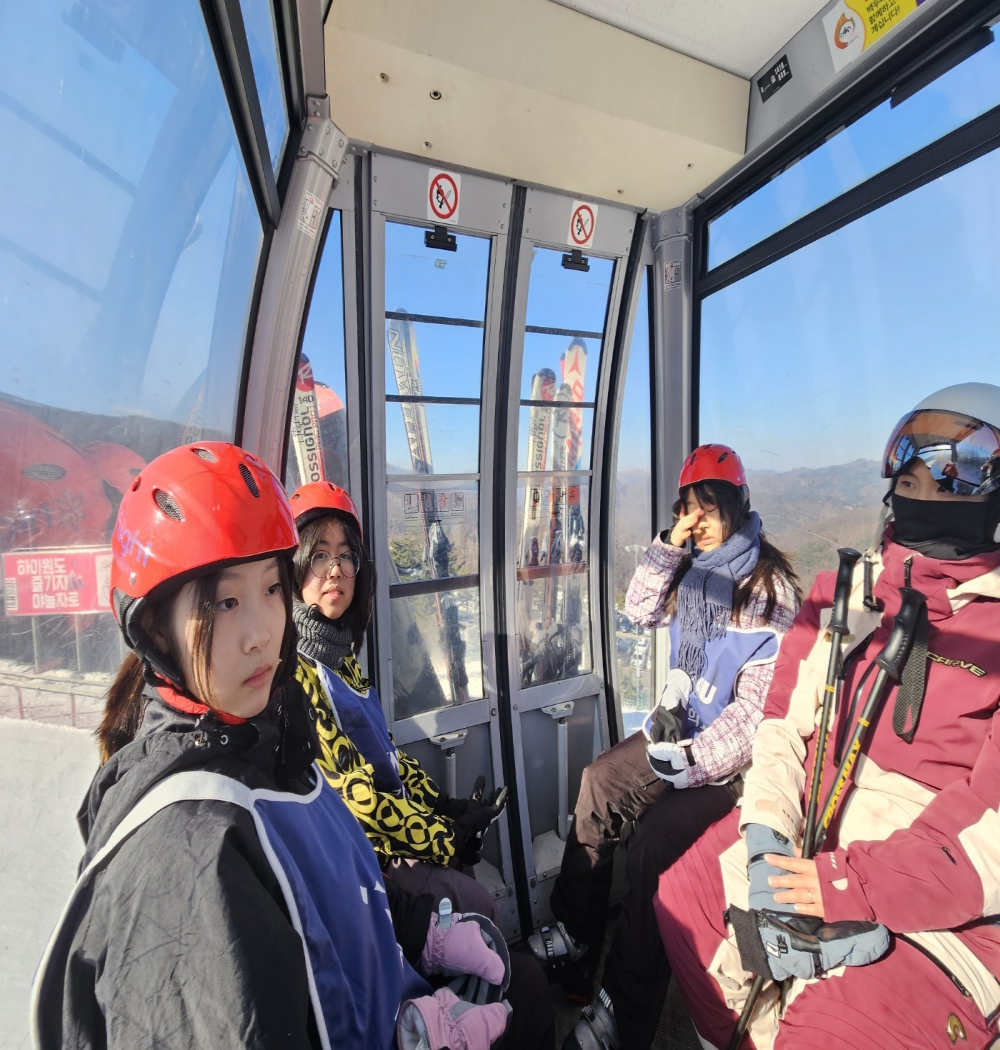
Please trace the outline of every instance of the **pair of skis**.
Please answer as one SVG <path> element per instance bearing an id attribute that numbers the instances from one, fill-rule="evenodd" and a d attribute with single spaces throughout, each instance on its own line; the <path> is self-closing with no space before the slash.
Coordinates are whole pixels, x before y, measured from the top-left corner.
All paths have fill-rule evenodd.
<path id="1" fill-rule="evenodd" d="M 444 642 L 447 669 L 452 703 L 464 703 L 469 699 L 468 676 L 465 660 L 466 645 L 461 636 L 458 606 L 452 594 L 438 591 L 434 597 L 438 627 Z M 393 319 L 387 323 L 386 335 L 390 357 L 399 395 L 403 398 L 420 398 L 423 394 L 416 337 L 413 325 L 409 320 Z M 429 565 L 433 579 L 446 579 L 451 576 L 450 561 L 451 544 L 438 511 L 438 495 L 433 489 L 419 489 L 421 524 L 424 538 L 425 560 Z M 424 476 L 433 474 L 429 433 L 424 405 L 418 400 L 400 402 L 413 473 Z"/>
<path id="2" fill-rule="evenodd" d="M 572 483 L 566 472 L 581 468 L 583 436 L 583 402 L 587 354 L 586 344 L 575 338 L 560 358 L 561 383 L 556 387 L 556 374 L 550 367 L 537 370 L 532 379 L 529 414 L 527 478 L 520 550 L 520 569 L 535 570 L 528 579 L 545 578 L 545 587 L 539 602 L 532 586 L 525 593 L 527 621 L 522 632 L 522 686 L 574 675 L 580 656 L 579 634 L 581 615 L 580 580 L 570 579 L 556 567 L 585 563 L 585 532 L 579 485 Z M 543 506 L 546 489 L 545 480 L 538 475 L 548 470 L 552 473 L 548 508 Z"/>

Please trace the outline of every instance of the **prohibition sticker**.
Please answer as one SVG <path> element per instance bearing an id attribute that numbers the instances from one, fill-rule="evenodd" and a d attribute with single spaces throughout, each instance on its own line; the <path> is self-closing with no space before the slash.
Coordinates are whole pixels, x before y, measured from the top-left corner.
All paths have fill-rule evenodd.
<path id="1" fill-rule="evenodd" d="M 437 223 L 449 224 L 453 225 L 459 222 L 461 174 L 438 170 L 430 169 L 428 176 L 428 189 L 427 218 Z"/>
<path id="2" fill-rule="evenodd" d="M 307 191 L 302 201 L 296 227 L 312 239 L 316 239 L 324 209 L 323 201 L 315 195 Z"/>
<path id="3" fill-rule="evenodd" d="M 596 224 L 598 205 L 581 201 L 574 201 L 572 207 L 567 238 L 567 243 L 571 248 L 582 249 L 591 248 L 596 230 Z"/>

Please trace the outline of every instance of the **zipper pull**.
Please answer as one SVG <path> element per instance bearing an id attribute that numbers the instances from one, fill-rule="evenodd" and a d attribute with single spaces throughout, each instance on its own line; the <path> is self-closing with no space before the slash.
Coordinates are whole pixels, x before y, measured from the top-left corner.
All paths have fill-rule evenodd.
<path id="1" fill-rule="evenodd" d="M 913 554 L 904 561 L 904 587 L 911 588 L 911 574 L 913 559 Z"/>

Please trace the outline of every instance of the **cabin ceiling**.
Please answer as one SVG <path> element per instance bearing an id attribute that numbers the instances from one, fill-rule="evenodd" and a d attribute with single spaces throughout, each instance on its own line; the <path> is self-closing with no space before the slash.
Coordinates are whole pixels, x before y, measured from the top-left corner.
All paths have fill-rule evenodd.
<path id="1" fill-rule="evenodd" d="M 334 120 L 355 141 L 589 196 L 658 211 L 679 206 L 738 161 L 744 152 L 750 82 L 710 63 L 546 0 L 333 0 L 325 26 L 327 88 Z M 762 9 L 791 7 L 800 12 L 771 53 L 786 40 L 817 5 L 787 0 L 770 0 Z M 688 0 L 690 8 L 718 10 L 723 4 Z"/>
<path id="2" fill-rule="evenodd" d="M 815 15 L 826 6 L 827 0 L 755 0 L 754 4 L 742 0 L 550 0 L 556 3 L 642 38 L 747 79 L 753 76 Z"/>

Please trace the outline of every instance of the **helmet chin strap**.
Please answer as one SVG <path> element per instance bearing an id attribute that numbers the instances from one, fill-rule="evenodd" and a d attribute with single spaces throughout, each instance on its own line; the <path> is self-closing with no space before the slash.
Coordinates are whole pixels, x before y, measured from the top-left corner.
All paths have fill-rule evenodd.
<path id="1" fill-rule="evenodd" d="M 186 691 L 182 676 L 170 658 L 160 651 L 150 635 L 138 622 L 130 626 L 129 633 L 134 651 L 143 663 L 144 677 L 148 684 L 153 685 L 164 682 L 180 692 Z"/>

